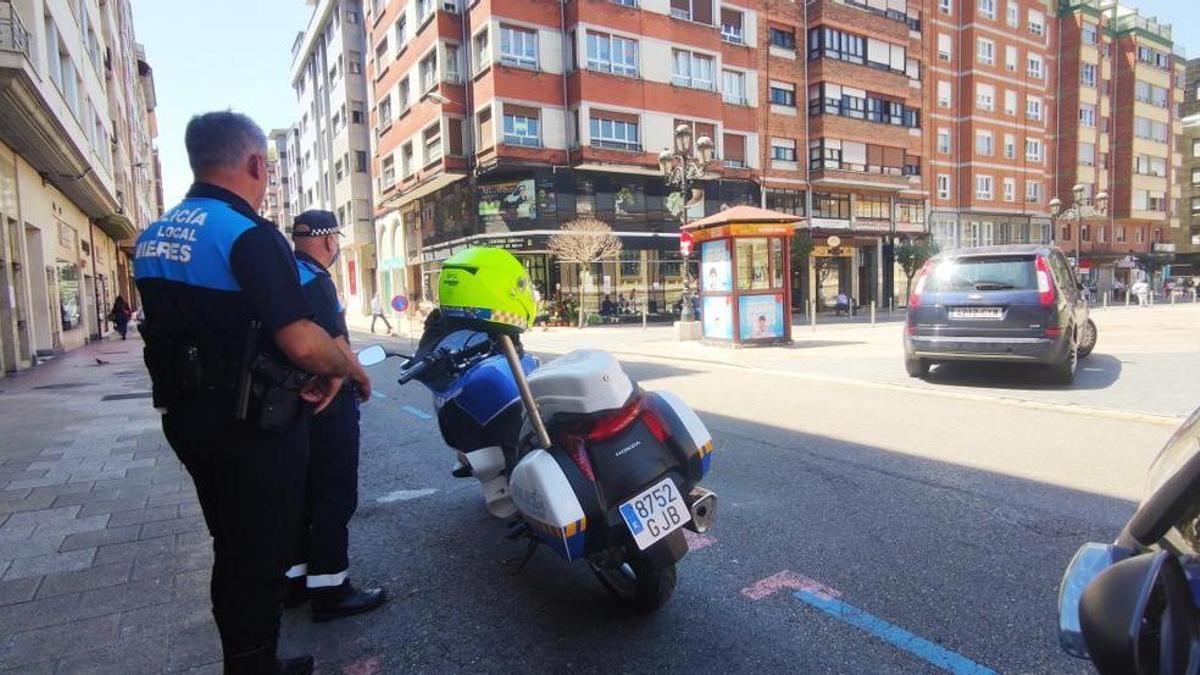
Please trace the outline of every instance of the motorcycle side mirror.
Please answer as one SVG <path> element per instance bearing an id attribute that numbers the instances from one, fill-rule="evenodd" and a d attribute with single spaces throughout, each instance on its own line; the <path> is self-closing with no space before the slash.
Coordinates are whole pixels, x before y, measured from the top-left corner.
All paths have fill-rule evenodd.
<path id="1" fill-rule="evenodd" d="M 359 363 L 364 367 L 368 367 L 376 365 L 382 362 L 387 358 L 388 354 L 381 345 L 372 345 L 356 352 L 356 356 Z"/>
<path id="2" fill-rule="evenodd" d="M 1161 674 L 1186 674 L 1197 656 L 1197 640 L 1200 636 L 1195 615 L 1196 607 L 1185 572 L 1179 560 L 1167 550 L 1135 556 L 1115 563 L 1098 574 L 1084 591 L 1079 604 L 1079 616 L 1083 637 L 1094 666 L 1101 675 L 1112 673 Z"/>
<path id="3" fill-rule="evenodd" d="M 1069 564 L 1060 584 L 1058 599 L 1059 639 L 1060 647 L 1069 655 L 1079 658 L 1088 658 L 1088 652 L 1081 632 L 1079 616 L 1079 605 L 1084 591 L 1096 576 L 1119 560 L 1129 557 L 1133 551 L 1108 544 L 1089 542 L 1080 547 Z"/>

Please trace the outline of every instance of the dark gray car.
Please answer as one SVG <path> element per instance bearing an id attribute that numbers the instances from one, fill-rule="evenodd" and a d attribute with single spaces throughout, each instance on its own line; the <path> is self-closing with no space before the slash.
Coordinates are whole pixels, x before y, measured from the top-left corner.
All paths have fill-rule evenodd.
<path id="1" fill-rule="evenodd" d="M 1087 356 L 1095 346 L 1097 334 L 1079 283 L 1061 250 L 1049 245 L 1016 245 L 960 249 L 938 255 L 929 261 L 915 281 L 909 303 L 904 341 L 906 371 L 913 377 L 926 377 L 932 364 L 949 361 L 993 361 L 1045 364 L 1052 381 L 1067 385 L 1073 381 L 1078 359 Z"/>

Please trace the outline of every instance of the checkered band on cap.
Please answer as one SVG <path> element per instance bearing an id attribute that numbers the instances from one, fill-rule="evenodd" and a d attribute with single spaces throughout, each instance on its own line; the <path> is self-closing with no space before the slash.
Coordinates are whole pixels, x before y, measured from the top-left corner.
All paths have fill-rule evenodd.
<path id="1" fill-rule="evenodd" d="M 332 212 L 320 210 L 310 210 L 297 215 L 293 222 L 292 234 L 293 238 L 300 237 L 321 237 L 333 234 L 340 234 L 341 227 L 336 217 Z"/>

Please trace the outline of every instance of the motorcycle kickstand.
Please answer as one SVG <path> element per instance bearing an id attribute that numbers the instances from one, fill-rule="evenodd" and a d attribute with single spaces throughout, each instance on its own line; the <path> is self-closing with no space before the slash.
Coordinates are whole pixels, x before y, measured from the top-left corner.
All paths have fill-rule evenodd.
<path id="1" fill-rule="evenodd" d="M 511 572 L 509 576 L 519 576 L 528 562 L 530 561 L 536 552 L 539 542 L 529 535 L 527 547 L 522 557 L 509 559 L 502 561 L 503 566 L 510 567 L 516 564 L 516 569 Z"/>

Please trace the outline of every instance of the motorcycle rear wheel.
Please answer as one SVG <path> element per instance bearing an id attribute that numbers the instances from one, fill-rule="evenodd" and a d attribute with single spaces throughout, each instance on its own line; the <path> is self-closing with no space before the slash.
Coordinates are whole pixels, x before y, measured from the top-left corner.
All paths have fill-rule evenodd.
<path id="1" fill-rule="evenodd" d="M 631 610 L 642 613 L 652 612 L 663 606 L 672 595 L 676 585 L 677 576 L 675 563 L 664 566 L 659 565 L 638 551 L 630 553 L 621 564 L 615 567 L 603 567 L 594 563 L 589 563 L 600 582 L 614 597 L 623 606 Z"/>

